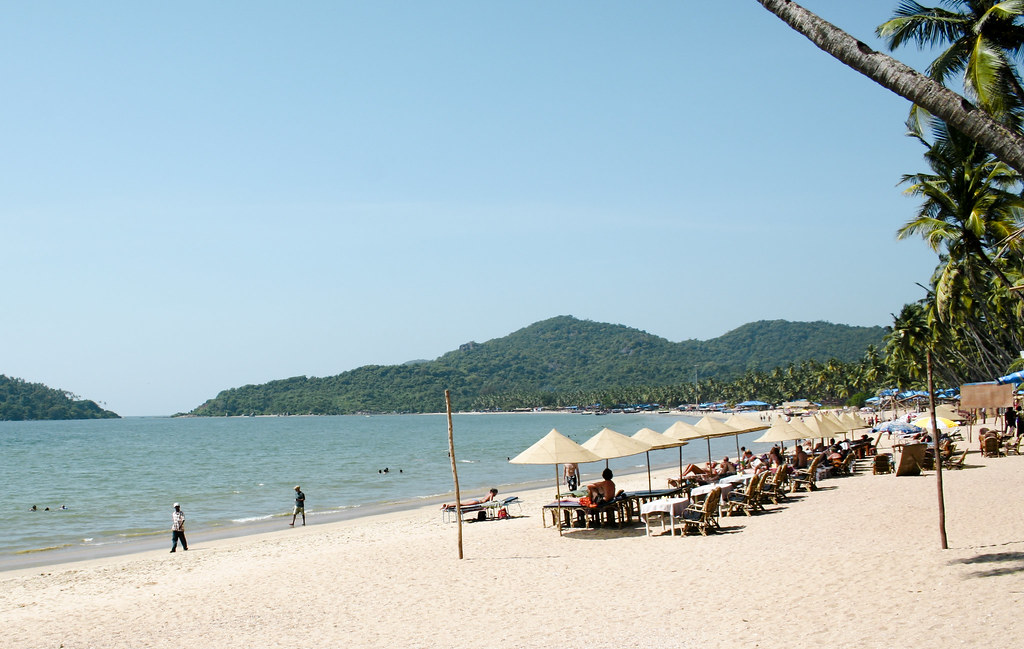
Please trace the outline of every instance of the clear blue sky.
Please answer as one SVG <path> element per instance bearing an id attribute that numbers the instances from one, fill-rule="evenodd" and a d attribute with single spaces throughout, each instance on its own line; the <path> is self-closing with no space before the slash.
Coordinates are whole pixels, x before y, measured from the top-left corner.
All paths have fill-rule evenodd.
<path id="1" fill-rule="evenodd" d="M 2 291 L 0 373 L 68 390 L 125 415 L 159 415 L 190 410 L 223 389 L 298 375 L 329 376 L 360 366 L 434 358 L 468 341 L 487 341 L 557 314 L 627 325 L 676 341 L 716 337 L 747 322 L 770 319 L 886 326 L 903 304 L 920 298 L 937 259 L 921 240 L 896 242 L 895 232 L 917 208 L 898 185 L 901 175 L 925 170 L 921 146 L 903 135 L 908 103 L 829 58 L 752 0 L 605 2 L 366 1 L 356 2 L 3 3 L 0 23 Z M 873 28 L 890 16 L 897 0 L 806 0 L 803 5 L 873 45 Z M 897 57 L 921 69 L 928 54 L 897 52 Z"/>

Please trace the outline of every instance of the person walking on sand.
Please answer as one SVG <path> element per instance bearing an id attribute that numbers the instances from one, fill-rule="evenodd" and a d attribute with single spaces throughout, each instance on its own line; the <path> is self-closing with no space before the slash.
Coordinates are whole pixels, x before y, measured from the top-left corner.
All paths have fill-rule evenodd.
<path id="1" fill-rule="evenodd" d="M 296 492 L 293 513 L 293 519 L 289 525 L 294 526 L 297 515 L 302 514 L 302 525 L 306 525 L 304 507 L 305 496 L 298 485 L 294 487 L 294 491 Z"/>
<path id="2" fill-rule="evenodd" d="M 176 552 L 177 545 L 180 540 L 184 552 L 188 550 L 184 529 L 185 517 L 184 513 L 181 511 L 179 503 L 174 503 L 172 515 L 172 547 L 170 551 L 172 553 Z"/>
<path id="3" fill-rule="evenodd" d="M 575 463 L 566 463 L 564 466 L 564 477 L 565 483 L 569 491 L 575 491 L 579 485 L 579 476 L 578 465 Z"/>

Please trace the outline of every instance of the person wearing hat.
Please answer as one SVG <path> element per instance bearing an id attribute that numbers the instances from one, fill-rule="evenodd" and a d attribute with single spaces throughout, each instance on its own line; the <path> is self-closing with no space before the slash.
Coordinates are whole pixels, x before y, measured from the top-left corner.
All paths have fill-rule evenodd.
<path id="1" fill-rule="evenodd" d="M 188 550 L 184 529 L 185 517 L 183 512 L 181 511 L 179 503 L 174 503 L 172 515 L 172 547 L 170 551 L 172 553 L 176 552 L 176 549 L 179 539 L 184 551 Z"/>
<path id="2" fill-rule="evenodd" d="M 293 519 L 289 525 L 294 526 L 297 515 L 301 513 L 303 527 L 306 523 L 305 522 L 304 504 L 305 498 L 304 494 L 298 485 L 293 488 L 296 493 L 295 498 L 295 502 L 293 512 Z"/>

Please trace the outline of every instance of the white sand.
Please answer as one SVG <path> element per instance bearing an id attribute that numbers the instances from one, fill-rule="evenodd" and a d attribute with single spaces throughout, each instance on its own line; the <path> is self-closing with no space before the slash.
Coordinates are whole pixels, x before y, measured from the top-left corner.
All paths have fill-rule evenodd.
<path id="1" fill-rule="evenodd" d="M 0 573 L 0 645 L 7 648 L 272 647 L 820 647 L 1018 647 L 1024 592 L 1024 457 L 983 458 L 971 453 L 966 470 L 944 472 L 949 550 L 939 550 L 935 474 L 916 477 L 862 475 L 822 481 L 822 489 L 753 517 L 723 518 L 724 532 L 711 536 L 645 537 L 643 529 L 572 530 L 563 535 L 541 525 L 540 506 L 551 499 L 553 488 L 524 494 L 524 517 L 464 525 L 466 560 L 457 560 L 455 524 L 443 524 L 435 507 L 261 535 L 194 544 L 188 553 L 160 552 Z M 624 479 L 619 487 L 646 488 L 646 476 Z"/>

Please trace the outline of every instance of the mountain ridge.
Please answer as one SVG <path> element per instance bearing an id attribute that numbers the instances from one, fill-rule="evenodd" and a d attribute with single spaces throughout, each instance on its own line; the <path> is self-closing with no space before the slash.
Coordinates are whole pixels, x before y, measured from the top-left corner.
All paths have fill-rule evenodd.
<path id="1" fill-rule="evenodd" d="M 857 327 L 823 322 L 798 322 L 767 320 L 745 324 L 714 339 L 673 342 L 639 329 L 557 315 L 483 343 L 469 341 L 431 361 L 411 361 L 398 365 L 367 365 L 324 378 L 300 376 L 225 390 L 187 414 L 199 416 L 223 416 L 253 414 L 349 414 L 359 412 L 437 412 L 444 409 L 443 391 L 449 389 L 458 409 L 485 409 L 488 396 L 515 393 L 545 395 L 625 386 L 666 385 L 711 377 L 722 380 L 734 378 L 749 370 L 764 371 L 807 360 L 837 360 L 848 362 L 861 358 L 868 345 L 880 346 L 886 330 L 882 327 Z"/>

